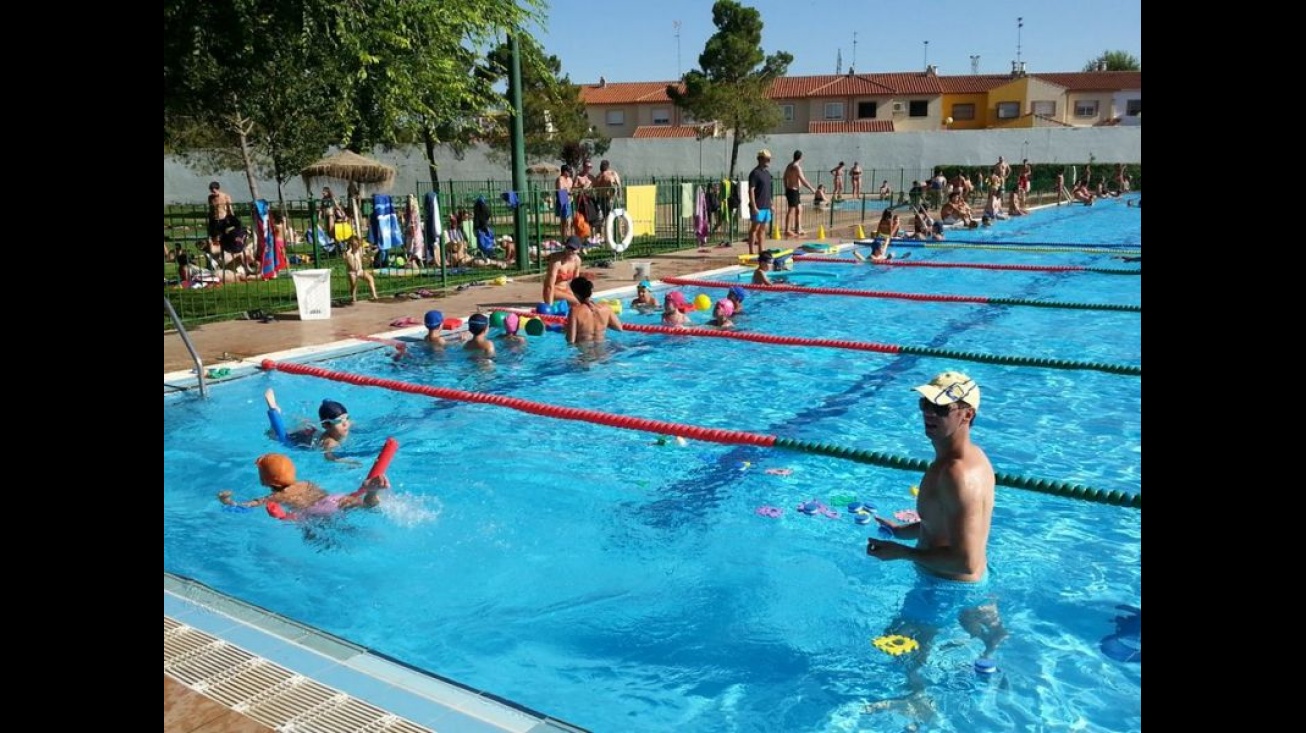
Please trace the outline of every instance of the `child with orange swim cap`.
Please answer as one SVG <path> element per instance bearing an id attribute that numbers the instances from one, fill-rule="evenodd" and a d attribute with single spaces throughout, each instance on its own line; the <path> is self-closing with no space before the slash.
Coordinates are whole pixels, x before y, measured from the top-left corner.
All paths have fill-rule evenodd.
<path id="1" fill-rule="evenodd" d="M 309 516 L 318 516 L 332 513 L 339 510 L 361 507 L 376 507 L 379 503 L 378 491 L 390 488 L 388 478 L 383 474 L 365 480 L 358 490 L 351 494 L 329 494 L 319 486 L 309 481 L 297 480 L 295 466 L 289 457 L 280 453 L 267 453 L 255 460 L 261 484 L 270 488 L 272 492 L 264 497 L 238 502 L 232 499 L 232 492 L 228 490 L 220 491 L 216 498 L 225 506 L 257 507 L 272 503 Z"/>

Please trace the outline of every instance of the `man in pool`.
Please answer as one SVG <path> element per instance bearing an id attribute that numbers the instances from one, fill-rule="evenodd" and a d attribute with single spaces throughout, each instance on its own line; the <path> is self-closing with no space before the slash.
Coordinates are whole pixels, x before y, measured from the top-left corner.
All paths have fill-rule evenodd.
<path id="1" fill-rule="evenodd" d="M 984 643 L 983 657 L 990 657 L 1005 636 L 996 607 L 986 593 L 987 544 L 990 533 L 996 483 L 994 470 L 985 452 L 971 441 L 970 433 L 980 405 L 981 391 L 977 382 L 959 371 L 944 371 L 916 389 L 925 435 L 931 440 L 935 455 L 920 482 L 916 511 L 920 519 L 902 524 L 877 516 L 882 532 L 896 539 L 916 540 L 913 546 L 882 537 L 867 538 L 866 554 L 881 561 L 910 560 L 920 572 L 920 579 L 905 599 L 899 615 L 887 633 L 903 635 L 918 642 L 921 650 L 907 673 L 915 693 L 923 691 L 924 681 L 917 675 L 934 636 L 955 614 L 963 629 Z"/>
<path id="2" fill-rule="evenodd" d="M 579 304 L 570 309 L 567 316 L 565 331 L 568 344 L 579 344 L 604 341 L 606 329 L 622 331 L 623 327 L 621 321 L 608 305 L 591 301 L 593 284 L 587 277 L 581 276 L 572 280 L 572 291 L 579 300 Z"/>
<path id="3" fill-rule="evenodd" d="M 384 474 L 366 479 L 354 493 L 330 495 L 323 489 L 310 481 L 296 481 L 296 468 L 289 457 L 279 453 L 267 453 L 255 460 L 261 484 L 272 489 L 267 496 L 245 501 L 235 501 L 230 490 L 220 491 L 217 496 L 220 502 L 227 506 L 253 507 L 270 505 L 269 512 L 279 518 L 288 518 L 293 513 L 309 516 L 323 516 L 342 510 L 363 507 L 370 508 L 379 505 L 378 491 L 390 488 L 388 479 Z"/>

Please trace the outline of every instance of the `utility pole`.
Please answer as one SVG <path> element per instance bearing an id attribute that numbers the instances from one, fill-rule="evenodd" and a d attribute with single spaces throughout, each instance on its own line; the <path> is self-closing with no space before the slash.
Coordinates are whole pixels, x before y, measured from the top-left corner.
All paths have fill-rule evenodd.
<path id="1" fill-rule="evenodd" d="M 930 42 L 926 39 L 924 42 L 924 65 L 927 70 L 929 65 L 928 58 L 928 47 Z"/>
<path id="2" fill-rule="evenodd" d="M 970 55 L 971 67 L 971 71 L 972 75 L 978 75 L 979 71 L 979 65 L 980 55 Z"/>
<path id="3" fill-rule="evenodd" d="M 516 34 L 508 34 L 510 51 L 509 94 L 512 110 L 511 145 L 512 173 L 512 188 L 517 193 L 519 204 L 513 210 L 514 239 L 517 249 L 517 267 L 524 272 L 530 265 L 530 248 L 527 242 L 527 232 L 526 209 L 532 204 L 528 199 L 525 158 L 523 98 L 519 41 Z"/>
<path id="4" fill-rule="evenodd" d="M 675 30 L 677 66 L 677 79 L 682 78 L 681 52 L 680 33 L 682 25 L 681 21 L 677 20 L 673 20 L 673 26 Z"/>

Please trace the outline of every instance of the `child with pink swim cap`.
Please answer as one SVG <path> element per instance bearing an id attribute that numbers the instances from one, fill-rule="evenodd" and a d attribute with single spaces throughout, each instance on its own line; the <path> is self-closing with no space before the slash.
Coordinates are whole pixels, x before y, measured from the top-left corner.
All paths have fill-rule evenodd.
<path id="1" fill-rule="evenodd" d="M 665 295 L 662 318 L 662 325 L 669 327 L 684 327 L 692 323 L 685 313 L 694 307 L 687 302 L 683 293 L 679 291 L 670 291 Z"/>
<path id="2" fill-rule="evenodd" d="M 722 328 L 733 328 L 734 324 L 730 317 L 734 315 L 734 303 L 728 298 L 717 301 L 714 306 L 712 319 L 708 321 L 708 325 L 716 326 Z"/>
<path id="3" fill-rule="evenodd" d="M 509 313 L 504 317 L 503 324 L 504 333 L 499 336 L 499 339 L 512 347 L 524 346 L 526 343 L 526 338 L 519 333 L 521 318 L 517 313 Z"/>

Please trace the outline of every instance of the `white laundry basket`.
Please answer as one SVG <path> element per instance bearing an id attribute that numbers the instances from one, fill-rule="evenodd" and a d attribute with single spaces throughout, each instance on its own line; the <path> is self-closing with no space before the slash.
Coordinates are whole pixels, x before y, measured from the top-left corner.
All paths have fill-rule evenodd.
<path id="1" fill-rule="evenodd" d="M 291 275 L 295 285 L 300 320 L 314 320 L 329 319 L 331 315 L 331 269 L 312 269 L 295 271 Z"/>
<path id="2" fill-rule="evenodd" d="M 652 280 L 651 270 L 653 262 L 649 261 L 633 261 L 633 280 Z"/>

